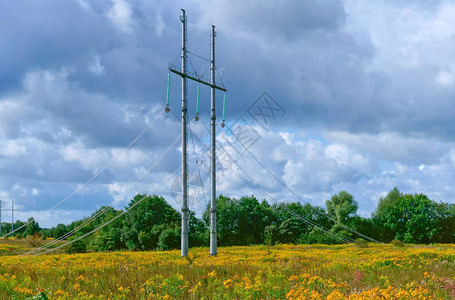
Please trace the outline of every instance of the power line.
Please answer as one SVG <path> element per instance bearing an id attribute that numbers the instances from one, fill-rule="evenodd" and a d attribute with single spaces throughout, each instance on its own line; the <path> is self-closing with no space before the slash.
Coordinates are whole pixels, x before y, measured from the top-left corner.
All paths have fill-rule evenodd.
<path id="1" fill-rule="evenodd" d="M 331 237 L 343 242 L 354 242 L 354 240 L 340 234 L 335 233 L 324 227 L 309 219 L 305 218 L 297 213 L 291 210 L 285 205 L 285 209 L 290 213 L 308 225 L 318 228 L 326 234 L 331 236 Z M 267 198 L 272 201 L 278 204 L 280 202 L 277 200 L 267 192 L 262 189 L 247 173 L 246 171 L 237 164 L 234 165 L 238 168 L 241 169 L 246 176 L 249 177 L 250 181 L 246 179 L 233 168 L 225 163 L 218 157 L 217 157 L 219 161 L 232 171 L 234 174 L 251 187 L 252 187 L 262 194 Z M 202 122 L 206 129 L 208 129 L 204 122 Z M 226 152 L 222 147 L 221 149 Z"/>
<path id="2" fill-rule="evenodd" d="M 111 165 L 121 156 L 136 143 L 136 141 L 144 135 L 146 131 L 150 129 L 153 125 L 164 112 L 165 111 L 161 111 L 150 124 L 148 124 L 136 138 L 116 156 L 103 167 L 92 177 L 82 185 L 80 186 L 70 194 L 62 200 L 50 208 L 37 216 L 42 216 L 42 215 L 51 211 L 76 194 L 82 190 L 96 178 L 102 173 Z M 0 237 L 2 238 L 8 236 L 21 229 L 31 223 L 30 221 L 6 234 Z"/>
<path id="3" fill-rule="evenodd" d="M 103 209 L 99 211 L 94 215 L 90 217 L 81 224 L 76 228 L 51 242 L 44 245 L 40 247 L 34 249 L 26 253 L 22 254 L 22 256 L 29 255 L 38 252 L 55 244 L 62 240 L 66 239 L 68 237 L 73 235 L 87 225 L 102 215 L 106 211 L 108 210 L 111 205 L 115 202 L 115 200 L 110 203 Z M 181 138 L 181 133 L 174 141 L 158 159 L 153 163 L 151 167 L 142 174 L 132 185 L 133 187 L 160 162 L 167 154 L 177 142 Z M 189 122 L 189 127 L 195 119 L 194 118 Z M 177 119 L 179 119 L 172 110 L 170 110 Z M 182 168 L 180 167 L 172 173 L 173 174 Z"/>
<path id="4" fill-rule="evenodd" d="M 303 202 L 306 202 L 303 198 L 290 188 L 283 182 L 278 178 L 263 164 L 259 161 L 256 157 L 240 140 L 234 133 L 226 123 L 226 127 L 229 131 L 236 139 L 242 146 L 256 161 L 261 167 L 265 170 L 278 182 L 290 192 L 299 199 Z M 376 240 L 357 231 L 349 227 L 334 219 L 329 215 L 327 215 L 329 219 L 339 225 L 345 229 L 354 233 L 371 241 L 378 243 L 383 243 L 381 242 Z"/>
<path id="5" fill-rule="evenodd" d="M 199 55 L 189 51 L 188 49 L 187 52 L 187 53 L 191 54 L 197 57 L 206 61 L 210 62 L 211 60 Z"/>
<path id="6" fill-rule="evenodd" d="M 53 241 L 42 246 L 29 251 L 22 255 L 29 255 L 40 251 L 45 248 L 47 248 L 68 237 L 74 234 L 106 212 L 112 204 L 114 204 L 115 200 L 111 201 L 105 208 L 99 211 L 94 215 L 90 217 L 77 227 L 60 237 L 54 240 Z M 175 145 L 178 141 L 182 135 L 179 135 L 152 165 L 152 166 L 143 173 L 131 186 L 134 186 L 141 180 L 162 160 Z"/>
<path id="7" fill-rule="evenodd" d="M 193 148 L 193 150 L 195 157 L 196 164 L 198 172 L 200 183 L 201 188 L 202 190 L 204 201 L 207 207 L 207 201 L 206 199 L 204 186 L 202 180 L 200 168 L 199 163 L 197 158 L 197 154 L 195 148 L 193 133 L 191 129 L 191 126 L 189 125 L 190 134 Z"/>
<path id="8" fill-rule="evenodd" d="M 327 235 L 331 236 L 333 238 L 345 243 L 354 243 L 354 241 L 350 238 L 337 233 L 335 233 L 324 227 L 311 220 L 306 218 L 295 212 L 285 205 L 285 208 L 290 214 L 299 219 L 309 226 L 316 228 L 320 230 Z M 268 193 L 260 188 L 254 181 L 250 182 L 237 172 L 230 166 L 227 166 L 232 172 L 247 184 L 248 184 L 274 203 L 279 204 L 279 201 L 272 196 Z"/>
<path id="9" fill-rule="evenodd" d="M 98 227 L 87 233 L 73 240 L 67 242 L 54 248 L 48 250 L 40 253 L 35 254 L 32 256 L 37 256 L 51 252 L 66 246 L 75 242 L 89 235 L 90 235 L 106 226 L 125 214 L 126 213 L 130 210 L 136 206 L 149 196 L 146 195 L 145 196 L 135 203 L 126 209 L 121 213 Z"/>
<path id="10" fill-rule="evenodd" d="M 54 248 L 53 248 L 41 253 L 35 254 L 32 256 L 37 256 L 48 253 L 66 246 L 86 237 L 94 233 L 99 230 L 108 225 L 129 211 L 140 203 L 148 197 L 146 194 L 145 196 L 123 211 L 123 212 L 116 216 L 112 219 L 104 223 L 96 228 L 85 234 L 73 240 L 69 241 L 66 242 L 66 243 Z M 177 171 L 181 169 L 181 167 L 178 167 L 173 173 L 173 174 L 177 173 Z"/>

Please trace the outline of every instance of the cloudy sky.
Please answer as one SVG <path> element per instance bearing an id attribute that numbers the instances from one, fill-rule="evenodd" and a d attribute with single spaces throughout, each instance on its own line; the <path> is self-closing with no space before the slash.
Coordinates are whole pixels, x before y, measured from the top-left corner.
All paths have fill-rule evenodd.
<path id="1" fill-rule="evenodd" d="M 273 173 L 306 201 L 322 207 L 332 194 L 347 189 L 359 203 L 359 215 L 370 216 L 380 198 L 395 186 L 406 193 L 425 193 L 435 200 L 454 203 L 455 157 L 455 98 L 455 3 L 451 1 L 333 0 L 241 1 L 237 0 L 197 1 L 101 0 L 0 1 L 0 196 L 3 208 L 9 208 L 13 199 L 21 219 L 34 216 L 43 227 L 80 218 L 111 202 L 117 207 L 124 207 L 135 193 L 153 193 L 164 196 L 174 207 L 179 207 L 180 143 L 175 144 L 164 159 L 154 166 L 151 172 L 135 183 L 180 135 L 180 123 L 172 114 L 160 114 L 164 107 L 169 63 L 180 64 L 181 38 L 180 8 L 185 8 L 188 16 L 188 46 L 191 53 L 209 58 L 210 26 L 217 25 L 217 79 L 228 87 L 226 123 L 242 137 L 249 150 Z M 278 183 L 219 125 L 219 150 L 221 163 L 218 173 L 218 192 L 230 196 L 259 194 L 234 175 L 230 168 L 247 170 L 252 178 L 279 201 L 300 201 Z M 190 167 L 191 208 L 200 212 L 208 199 L 207 154 L 208 133 L 204 126 L 209 123 L 209 88 L 201 87 L 201 121 L 190 124 L 194 135 L 189 145 Z M 80 187 L 121 152 L 157 115 L 158 118 L 139 140 L 86 187 L 54 209 L 48 210 Z M 180 78 L 171 75 L 171 109 L 180 114 Z M 190 53 L 191 69 L 209 76 L 208 61 Z M 194 117 L 197 85 L 189 83 L 189 116 Z M 218 116 L 220 120 L 222 94 L 218 92 Z M 1 218 L 10 217 L 10 213 L 4 211 Z M 200 185 L 200 172 L 205 190 Z"/>

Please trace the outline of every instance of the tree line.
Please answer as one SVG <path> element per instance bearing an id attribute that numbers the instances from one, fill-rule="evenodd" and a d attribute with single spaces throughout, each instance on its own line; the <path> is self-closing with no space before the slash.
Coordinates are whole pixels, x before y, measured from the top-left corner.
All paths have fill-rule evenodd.
<path id="1" fill-rule="evenodd" d="M 353 195 L 345 191 L 339 192 L 326 201 L 326 208 L 298 203 L 284 203 L 270 205 L 266 200 L 261 201 L 253 196 L 245 196 L 238 199 L 220 195 L 217 200 L 217 219 L 218 241 L 219 246 L 286 243 L 303 244 L 317 243 L 330 244 L 340 243 L 333 236 L 309 225 L 301 220 L 298 215 L 336 234 L 340 234 L 351 239 L 361 238 L 345 227 L 353 229 L 379 241 L 386 242 L 397 240 L 406 243 L 455 243 L 455 204 L 433 201 L 423 194 L 403 194 L 395 187 L 384 197 L 380 198 L 376 209 L 368 219 L 357 214 L 358 204 Z M 164 198 L 156 195 L 143 195 L 137 194 L 129 203 L 127 207 L 136 206 L 128 212 L 95 233 L 70 245 L 67 252 L 130 250 L 166 250 L 180 248 L 181 214 L 166 202 Z M 195 212 L 190 212 L 189 242 L 191 247 L 205 246 L 209 244 L 209 216 L 210 208 L 208 205 L 201 218 L 197 218 Z M 38 223 L 30 218 L 27 225 L 17 232 L 17 237 L 23 237 L 37 233 L 45 237 L 58 238 L 70 232 L 85 222 L 89 217 L 73 222 L 68 225 L 60 224 L 48 229 L 40 228 Z M 91 215 L 96 216 L 102 211 L 106 211 L 68 239 L 73 239 L 89 232 L 122 213 L 124 210 L 117 210 L 111 207 L 102 207 Z M 2 226 L 2 236 L 11 230 L 11 224 L 4 222 Z M 18 221 L 13 225 L 18 228 L 25 223 Z"/>

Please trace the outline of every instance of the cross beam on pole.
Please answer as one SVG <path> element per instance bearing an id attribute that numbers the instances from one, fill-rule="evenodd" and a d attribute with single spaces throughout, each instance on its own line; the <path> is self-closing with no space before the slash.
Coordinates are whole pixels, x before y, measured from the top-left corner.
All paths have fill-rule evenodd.
<path id="1" fill-rule="evenodd" d="M 203 76 L 198 76 L 195 74 L 191 72 L 187 71 L 186 74 L 182 72 L 180 68 L 172 64 L 169 64 L 169 71 L 174 73 L 182 77 L 185 77 L 192 80 L 216 89 L 226 92 L 227 90 L 224 86 L 220 85 L 218 85 L 215 83 L 212 84 L 211 81 Z"/>
<path id="2" fill-rule="evenodd" d="M 188 256 L 188 250 L 189 213 L 188 202 L 188 176 L 187 171 L 188 167 L 187 158 L 187 120 L 188 116 L 187 107 L 187 83 L 188 79 L 198 82 L 207 86 L 211 87 L 211 183 L 211 197 L 210 220 L 210 255 L 217 255 L 217 249 L 216 214 L 216 127 L 215 100 L 215 94 L 216 90 L 227 91 L 223 84 L 218 85 L 215 80 L 215 26 L 212 24 L 211 41 L 211 76 L 210 80 L 204 77 L 187 71 L 187 30 L 186 26 L 187 22 L 186 14 L 183 8 L 180 18 L 182 25 L 182 66 L 181 68 L 169 63 L 169 71 L 182 77 L 182 112 L 181 116 L 182 120 L 182 206 L 181 210 L 182 214 L 181 247 L 181 257 Z"/>

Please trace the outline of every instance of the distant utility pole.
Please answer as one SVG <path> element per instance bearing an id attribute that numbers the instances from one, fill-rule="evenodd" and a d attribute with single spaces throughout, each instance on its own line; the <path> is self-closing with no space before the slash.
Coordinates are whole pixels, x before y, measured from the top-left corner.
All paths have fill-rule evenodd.
<path id="1" fill-rule="evenodd" d="M 184 257 L 188 255 L 189 210 L 188 205 L 188 178 L 187 171 L 188 167 L 187 158 L 187 120 L 188 116 L 187 107 L 187 80 L 189 79 L 211 87 L 211 140 L 212 144 L 211 151 L 211 199 L 210 222 L 211 226 L 210 231 L 210 255 L 217 255 L 216 226 L 216 154 L 215 143 L 216 133 L 215 128 L 216 124 L 215 107 L 215 90 L 227 91 L 224 86 L 218 86 L 215 81 L 215 26 L 212 25 L 211 62 L 211 79 L 209 80 L 202 76 L 188 72 L 187 67 L 187 20 L 185 10 L 183 9 L 180 18 L 182 25 L 182 57 L 181 68 L 169 64 L 169 71 L 174 73 L 182 77 L 182 106 L 181 110 L 182 126 L 182 205 L 181 209 L 182 215 L 181 246 L 181 256 Z"/>
<path id="2" fill-rule="evenodd" d="M 12 206 L 11 210 L 12 214 L 12 224 L 11 222 L 12 228 L 12 232 L 14 232 L 14 200 L 12 200 Z"/>
<path id="3" fill-rule="evenodd" d="M 0 234 L 1 236 L 2 222 L 2 218 L 1 220 L 2 214 L 2 212 L 6 212 L 11 211 L 11 230 L 13 233 L 14 229 L 14 210 L 15 212 L 14 205 L 14 200 L 12 200 L 11 209 L 3 209 L 2 206 L 2 200 L 0 200 Z"/>

